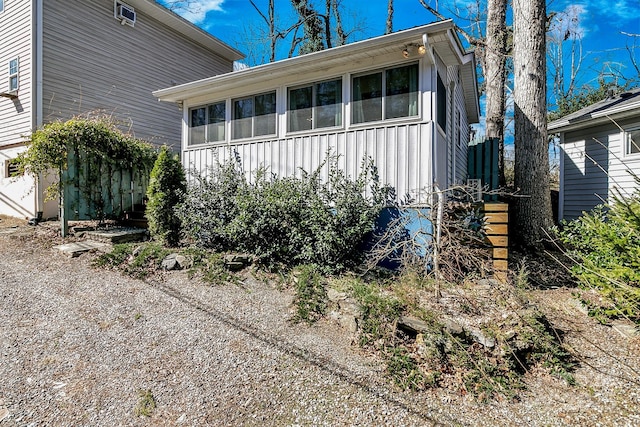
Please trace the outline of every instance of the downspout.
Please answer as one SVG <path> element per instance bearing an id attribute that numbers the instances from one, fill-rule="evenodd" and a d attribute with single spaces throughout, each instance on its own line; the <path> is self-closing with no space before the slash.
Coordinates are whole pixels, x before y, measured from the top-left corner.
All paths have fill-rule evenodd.
<path id="1" fill-rule="evenodd" d="M 32 4 L 33 9 L 32 56 L 33 54 L 32 63 L 32 110 L 32 132 L 41 127 L 43 123 L 43 108 L 42 104 L 43 90 L 43 0 L 35 0 Z M 40 218 L 44 209 L 44 190 L 43 177 L 41 173 L 35 181 L 36 213 L 37 218 Z"/>

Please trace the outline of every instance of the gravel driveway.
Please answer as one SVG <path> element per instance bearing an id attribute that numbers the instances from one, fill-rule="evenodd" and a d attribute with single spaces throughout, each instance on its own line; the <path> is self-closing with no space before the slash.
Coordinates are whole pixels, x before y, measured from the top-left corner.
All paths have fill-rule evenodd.
<path id="1" fill-rule="evenodd" d="M 327 320 L 312 326 L 294 325 L 287 321 L 291 294 L 249 277 L 243 285 L 207 286 L 176 271 L 149 282 L 129 279 L 114 272 L 90 268 L 88 255 L 69 259 L 53 251 L 51 240 L 33 239 L 31 231 L 0 235 L 0 426 L 52 425 L 69 426 L 157 425 L 230 426 L 247 425 L 378 426 L 583 424 L 583 420 L 623 425 L 637 421 L 637 406 L 621 418 L 580 418 L 581 412 L 591 399 L 570 401 L 576 391 L 557 381 L 533 384 L 534 391 L 520 403 L 496 402 L 485 405 L 439 390 L 413 394 L 396 391 L 384 377 L 383 363 L 352 345 L 352 337 Z M 151 393 L 156 406 L 148 416 L 135 415 L 145 390 Z M 624 392 L 627 400 L 609 404 L 617 411 L 640 400 Z M 536 397 L 535 387 L 546 391 Z M 594 406 L 602 402 L 593 398 Z"/>

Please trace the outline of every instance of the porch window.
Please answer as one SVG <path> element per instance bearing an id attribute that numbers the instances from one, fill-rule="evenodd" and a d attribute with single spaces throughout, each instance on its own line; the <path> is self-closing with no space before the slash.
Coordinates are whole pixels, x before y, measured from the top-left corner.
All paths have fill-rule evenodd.
<path id="1" fill-rule="evenodd" d="M 626 136 L 626 147 L 625 154 L 630 155 L 635 155 L 640 154 L 640 129 L 636 129 L 625 132 Z"/>
<path id="2" fill-rule="evenodd" d="M 337 79 L 313 84 L 307 86 L 290 89 L 288 99 L 288 131 L 292 132 L 322 128 L 340 126 L 342 125 L 342 83 L 341 79 Z"/>
<path id="3" fill-rule="evenodd" d="M 196 108 L 190 109 L 190 123 L 189 128 L 190 132 L 189 139 L 189 145 L 199 144 L 211 142 L 219 142 L 225 140 L 225 124 L 226 106 L 224 101 Z"/>
<path id="4" fill-rule="evenodd" d="M 19 60 L 20 59 L 16 58 L 9 61 L 9 92 L 13 92 L 18 90 L 19 86 Z"/>
<path id="5" fill-rule="evenodd" d="M 410 65 L 388 69 L 373 73 L 353 77 L 353 104 L 352 123 L 360 123 L 414 116 L 418 116 L 418 63 Z"/>
<path id="6" fill-rule="evenodd" d="M 1 14 L 4 10 L 4 0 L 0 0 L 0 12 Z"/>
<path id="7" fill-rule="evenodd" d="M 232 100 L 233 114 L 232 120 L 233 122 L 233 139 L 239 139 L 267 135 L 272 135 L 276 133 L 276 94 L 274 90 L 273 92 Z"/>

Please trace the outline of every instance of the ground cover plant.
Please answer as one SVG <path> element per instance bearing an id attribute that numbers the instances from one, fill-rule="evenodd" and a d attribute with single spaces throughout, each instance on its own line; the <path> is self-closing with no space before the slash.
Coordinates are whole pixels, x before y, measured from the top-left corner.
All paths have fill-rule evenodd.
<path id="1" fill-rule="evenodd" d="M 568 267 L 584 289 L 597 291 L 596 293 L 584 292 L 577 293 L 579 297 L 589 310 L 591 315 L 605 323 L 613 318 L 626 317 L 640 325 L 640 191 L 636 190 L 630 197 L 617 196 L 611 205 L 598 207 L 575 220 L 564 224 L 558 231 L 560 239 L 567 249 L 567 253 L 574 263 Z M 640 178 L 636 177 L 636 182 L 640 185 Z"/>

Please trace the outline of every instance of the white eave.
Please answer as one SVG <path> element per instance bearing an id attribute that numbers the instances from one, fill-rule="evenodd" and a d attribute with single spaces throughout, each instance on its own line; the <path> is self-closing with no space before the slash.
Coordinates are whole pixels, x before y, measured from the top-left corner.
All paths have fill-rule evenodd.
<path id="1" fill-rule="evenodd" d="M 206 48 L 231 61 L 242 60 L 246 55 L 235 49 L 171 11 L 165 7 L 152 0 L 126 0 L 126 3 L 165 24 L 180 33 L 200 44 Z"/>
<path id="2" fill-rule="evenodd" d="M 612 122 L 634 116 L 640 116 L 640 99 L 636 102 L 625 104 L 619 107 L 613 107 L 600 111 L 592 112 L 584 116 L 576 118 L 570 120 L 562 118 L 552 122 L 547 126 L 550 133 L 559 133 L 566 132 Z"/>
<path id="3" fill-rule="evenodd" d="M 287 76 L 294 70 L 297 75 L 326 69 L 328 71 L 337 66 L 366 60 L 380 55 L 397 55 L 407 44 L 422 44 L 423 35 L 427 33 L 427 40 L 446 65 L 462 65 L 463 84 L 465 88 L 465 95 L 468 99 L 466 107 L 471 122 L 477 121 L 479 114 L 477 83 L 475 71 L 475 61 L 472 53 L 465 53 L 459 39 L 454 32 L 454 23 L 450 20 L 446 20 L 329 49 L 261 65 L 155 91 L 152 94 L 161 101 L 172 102 L 181 102 L 190 98 L 206 96 L 258 83 L 267 79 L 276 79 Z"/>

